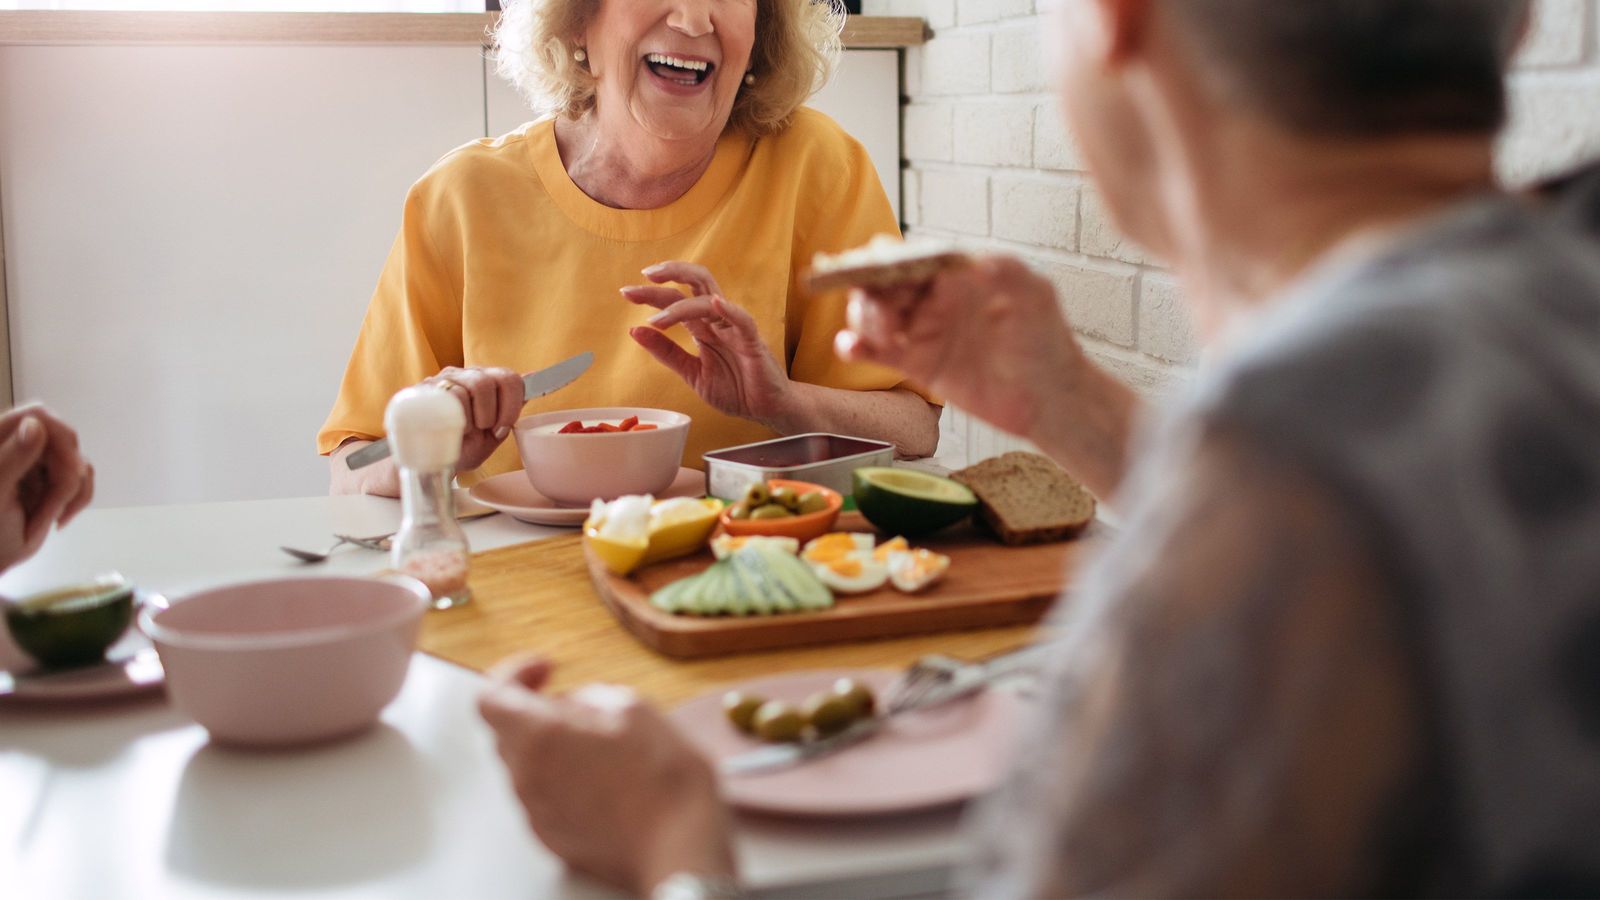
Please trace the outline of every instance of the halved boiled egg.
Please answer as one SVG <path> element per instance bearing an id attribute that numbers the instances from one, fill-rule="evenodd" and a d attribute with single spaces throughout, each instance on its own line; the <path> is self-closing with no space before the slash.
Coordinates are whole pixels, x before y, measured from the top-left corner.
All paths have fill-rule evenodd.
<path id="1" fill-rule="evenodd" d="M 797 554 L 800 548 L 799 541 L 792 537 L 753 535 L 734 535 L 722 534 L 712 540 L 711 545 L 715 558 L 721 560 L 726 558 L 742 547 L 756 545 L 776 549 L 789 554 Z"/>
<path id="2" fill-rule="evenodd" d="M 870 555 L 875 543 L 875 538 L 872 534 L 853 532 L 833 532 L 814 539 L 806 544 L 800 557 L 808 562 L 822 564 L 839 560 L 858 552 L 866 552 Z"/>
<path id="3" fill-rule="evenodd" d="M 887 562 L 891 555 L 898 552 L 905 552 L 911 549 L 909 544 L 904 537 L 898 536 L 877 546 L 873 551 L 873 558 L 880 562 Z"/>
<path id="4" fill-rule="evenodd" d="M 935 583 L 945 575 L 951 564 L 950 557 L 924 549 L 916 549 L 891 553 L 886 564 L 889 576 L 895 588 L 906 593 L 915 593 Z"/>
<path id="5" fill-rule="evenodd" d="M 872 559 L 869 550 L 859 550 L 825 562 L 811 561 L 811 567 L 821 581 L 831 589 L 844 594 L 864 593 L 878 589 L 888 581 L 889 571 L 885 564 Z"/>

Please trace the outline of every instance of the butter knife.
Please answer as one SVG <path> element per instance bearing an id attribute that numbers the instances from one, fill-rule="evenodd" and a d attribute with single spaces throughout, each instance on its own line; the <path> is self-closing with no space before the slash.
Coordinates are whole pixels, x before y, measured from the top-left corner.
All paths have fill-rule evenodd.
<path id="1" fill-rule="evenodd" d="M 523 376 L 524 402 L 546 395 L 569 384 L 584 373 L 592 364 L 594 357 L 592 352 L 586 351 L 567 360 Z M 388 457 L 391 451 L 387 439 L 380 439 L 350 454 L 346 459 L 348 469 L 359 469 Z"/>
<path id="2" fill-rule="evenodd" d="M 883 729 L 890 721 L 911 712 L 923 711 L 976 695 L 996 682 L 1009 677 L 1037 670 L 1050 650 L 1050 644 L 1037 644 L 972 663 L 960 663 L 952 659 L 945 682 L 929 691 L 921 701 L 902 709 L 857 722 L 838 734 L 810 742 L 774 745 L 724 758 L 718 762 L 718 772 L 724 776 L 744 776 L 778 771 L 833 754 L 862 742 Z"/>

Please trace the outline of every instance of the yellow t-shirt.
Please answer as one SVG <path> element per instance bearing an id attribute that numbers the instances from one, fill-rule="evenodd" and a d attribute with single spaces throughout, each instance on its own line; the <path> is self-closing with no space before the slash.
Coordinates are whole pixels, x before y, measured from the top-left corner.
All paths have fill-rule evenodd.
<path id="1" fill-rule="evenodd" d="M 392 394 L 449 366 L 502 366 L 526 373 L 590 349 L 595 364 L 573 384 L 528 404 L 523 414 L 591 406 L 641 406 L 675 410 L 693 417 L 684 463 L 699 468 L 706 451 L 775 437 L 766 427 L 715 411 L 627 335 L 657 311 L 630 303 L 617 293 L 622 286 L 645 283 L 641 268 L 675 258 L 705 265 L 728 297 L 754 314 L 765 342 L 795 380 L 841 389 L 878 390 L 897 387 L 902 379 L 889 369 L 841 362 L 832 351 L 832 337 L 844 323 L 844 293 L 811 296 L 800 280 L 815 252 L 835 252 L 862 244 L 878 233 L 899 233 L 891 208 L 866 151 L 829 117 L 803 108 L 784 132 L 756 140 L 731 131 L 720 138 L 709 169 L 685 195 L 663 208 L 621 211 L 593 201 L 569 179 L 557 151 L 553 118 L 536 121 L 500 138 L 475 141 L 445 155 L 412 187 L 405 202 L 402 225 L 375 290 L 332 411 L 318 436 L 319 453 L 328 454 L 347 439 L 381 437 L 384 409 Z M 521 467 L 513 440 L 508 439 L 479 471 L 462 475 L 464 484 Z M 693 342 L 680 325 L 668 333 L 693 353 Z"/>

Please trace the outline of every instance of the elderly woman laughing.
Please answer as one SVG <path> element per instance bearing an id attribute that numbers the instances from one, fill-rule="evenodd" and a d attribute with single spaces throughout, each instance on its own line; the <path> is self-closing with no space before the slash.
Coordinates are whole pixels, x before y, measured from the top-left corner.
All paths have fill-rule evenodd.
<path id="1" fill-rule="evenodd" d="M 844 296 L 807 294 L 799 275 L 816 252 L 841 250 L 898 227 L 866 152 L 826 116 L 800 106 L 827 77 L 838 49 L 839 14 L 830 4 L 799 0 L 526 0 L 508 5 L 496 32 L 498 67 L 536 106 L 553 113 L 497 139 L 475 141 L 443 157 L 412 187 L 400 231 L 373 297 L 332 412 L 318 436 L 319 452 L 332 455 L 332 490 L 396 495 L 398 482 L 391 462 L 351 472 L 342 458 L 382 433 L 383 406 L 395 391 L 423 380 L 441 383 L 460 397 L 469 415 L 460 468 L 468 482 L 519 467 L 505 438 L 524 409 L 518 375 L 590 349 L 597 361 L 584 378 L 528 410 L 621 405 L 671 408 L 695 418 L 685 462 L 718 447 L 807 431 L 836 431 L 892 441 L 904 456 L 930 455 L 937 442 L 939 409 L 886 368 L 840 361 L 830 349 L 843 320 Z"/>

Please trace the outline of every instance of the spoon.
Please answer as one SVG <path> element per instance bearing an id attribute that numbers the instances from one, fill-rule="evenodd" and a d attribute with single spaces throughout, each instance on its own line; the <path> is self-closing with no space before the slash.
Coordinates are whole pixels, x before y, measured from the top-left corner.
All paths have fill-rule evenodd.
<path id="1" fill-rule="evenodd" d="M 335 549 L 347 543 L 367 549 L 382 551 L 390 549 L 389 539 L 393 533 L 370 538 L 361 538 L 335 534 L 336 542 L 322 553 L 284 546 L 279 546 L 282 551 L 306 563 L 319 563 L 327 560 Z"/>

